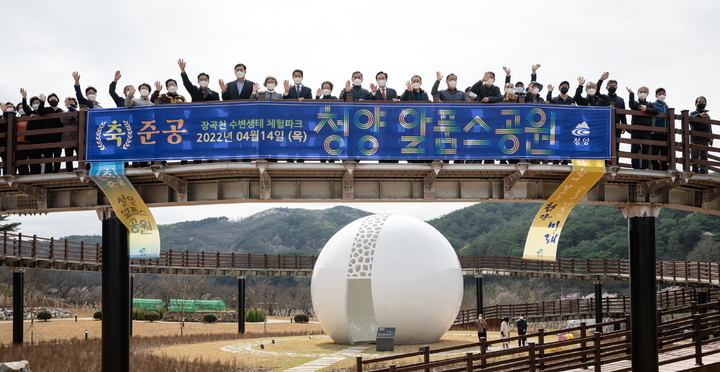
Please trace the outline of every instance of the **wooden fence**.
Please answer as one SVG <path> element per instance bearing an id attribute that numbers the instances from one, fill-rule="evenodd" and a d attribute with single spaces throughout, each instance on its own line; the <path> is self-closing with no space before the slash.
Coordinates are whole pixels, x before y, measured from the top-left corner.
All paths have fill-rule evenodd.
<path id="1" fill-rule="evenodd" d="M 614 124 L 610 131 L 612 141 L 611 146 L 612 158 L 609 164 L 627 168 L 631 167 L 630 160 L 637 159 L 652 161 L 667 162 L 669 169 L 676 169 L 689 172 L 694 165 L 706 165 L 710 171 L 720 171 L 720 148 L 710 145 L 690 144 L 690 137 L 713 139 L 720 138 L 719 134 L 692 131 L 694 123 L 710 124 L 711 128 L 720 125 L 720 121 L 695 117 L 691 117 L 688 110 L 682 110 L 678 116 L 673 108 L 669 109 L 667 113 L 653 116 L 634 110 L 613 109 L 613 118 L 620 115 L 652 117 L 665 119 L 666 127 Z M 0 121 L 0 126 L 7 125 L 7 133 L 0 133 L 0 152 L 6 153 L 1 164 L 7 174 L 16 174 L 16 167 L 31 164 L 78 162 L 78 167 L 82 169 L 85 161 L 86 109 L 82 106 L 79 111 L 31 117 L 27 116 L 17 117 L 15 113 L 8 113 Z M 55 128 L 28 130 L 18 130 L 18 122 L 32 122 L 40 120 L 65 118 L 74 117 L 80 125 Z M 17 157 L 18 152 L 50 148 L 68 148 L 77 147 L 78 154 L 60 157 L 29 159 L 25 156 Z M 37 143 L 17 142 L 17 138 L 37 135 L 76 132 L 79 140 L 73 141 L 46 143 Z M 617 143 L 668 147 L 668 156 L 635 154 L 628 151 L 616 151 Z M 615 129 L 640 131 L 666 135 L 667 141 L 647 140 L 614 137 Z M 707 160 L 693 159 L 690 152 L 694 149 L 710 152 Z M 470 105 L 483 105 L 484 103 L 469 102 Z M 403 104 L 391 102 L 380 102 L 391 104 Z M 235 104 L 244 104 L 245 101 L 240 101 Z M 307 100 L 304 102 L 312 102 L 315 100 Z"/>
<path id="2" fill-rule="evenodd" d="M 625 319 L 588 326 L 584 322 L 578 327 L 557 330 L 552 333 L 575 333 L 577 337 L 567 340 L 547 343 L 545 329 L 539 329 L 537 333 L 494 340 L 484 339 L 480 342 L 435 349 L 425 345 L 420 351 L 370 359 L 356 358 L 356 372 L 402 372 L 440 370 L 444 372 L 458 372 L 480 370 L 485 372 L 498 371 L 532 371 L 558 372 L 573 368 L 592 368 L 597 372 L 601 371 L 602 365 L 631 359 L 629 317 Z M 704 346 L 720 342 L 720 314 L 720 302 L 701 305 L 694 305 L 667 311 L 658 311 L 658 318 L 672 314 L 680 317 L 660 323 L 658 329 L 658 344 L 661 357 L 666 353 L 669 357 L 660 358 L 660 366 L 684 360 L 695 359 L 696 364 L 702 364 L 703 357 L 720 352 L 720 348 L 702 348 Z M 515 343 L 522 338 L 537 339 L 537 342 L 528 342 L 527 346 L 493 351 L 489 351 L 490 346 L 498 346 L 505 342 Z M 432 360 L 433 354 L 453 352 L 464 355 Z M 592 332 L 596 327 L 607 328 L 612 326 L 616 331 Z M 386 364 L 392 362 L 389 366 L 378 367 L 380 363 Z M 676 353 L 688 349 L 693 352 L 687 353 Z M 630 371 L 629 367 L 617 371 Z M 479 351 L 465 351 L 468 349 L 479 349 Z"/>

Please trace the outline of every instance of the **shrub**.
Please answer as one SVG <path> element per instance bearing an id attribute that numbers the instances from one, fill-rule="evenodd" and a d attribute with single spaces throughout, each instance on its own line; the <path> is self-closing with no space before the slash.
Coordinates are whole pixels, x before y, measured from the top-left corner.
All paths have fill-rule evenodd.
<path id="1" fill-rule="evenodd" d="M 132 319 L 135 320 L 143 320 L 147 319 L 145 317 L 148 312 L 148 311 L 141 308 L 133 308 L 132 311 Z"/>
<path id="2" fill-rule="evenodd" d="M 93 314 L 93 318 L 96 319 L 101 320 L 102 318 L 102 311 L 97 311 Z"/>
<path id="3" fill-rule="evenodd" d="M 295 314 L 294 321 L 296 323 L 308 323 L 309 321 L 309 317 L 307 314 L 301 313 L 296 315 Z"/>
<path id="4" fill-rule="evenodd" d="M 156 313 L 158 313 L 161 319 L 165 316 L 164 315 L 167 311 L 167 309 L 163 307 L 157 307 L 155 310 Z"/>
<path id="5" fill-rule="evenodd" d="M 44 310 L 39 312 L 38 312 L 36 317 L 39 321 L 40 320 L 46 321 L 52 318 L 52 314 L 48 311 Z"/>
<path id="6" fill-rule="evenodd" d="M 203 322 L 208 323 L 213 323 L 217 321 L 217 316 L 214 314 L 205 314 L 203 317 Z"/>
<path id="7" fill-rule="evenodd" d="M 252 308 L 247 311 L 245 317 L 245 321 L 248 322 L 264 322 L 266 318 L 266 314 L 263 310 L 255 309 L 257 308 Z"/>
<path id="8" fill-rule="evenodd" d="M 153 311 L 149 311 L 144 315 L 144 319 L 147 320 L 149 320 L 151 322 L 161 319 L 160 315 L 157 312 Z"/>

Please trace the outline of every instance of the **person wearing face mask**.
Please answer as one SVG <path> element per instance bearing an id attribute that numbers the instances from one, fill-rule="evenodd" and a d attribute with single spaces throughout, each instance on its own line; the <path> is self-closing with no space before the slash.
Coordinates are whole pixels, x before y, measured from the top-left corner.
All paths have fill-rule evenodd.
<path id="1" fill-rule="evenodd" d="M 617 109 L 624 109 L 626 108 L 624 99 L 617 94 L 617 89 L 618 85 L 616 80 L 609 80 L 606 88 L 608 93 L 607 95 L 602 95 L 602 97 L 608 105 L 615 107 Z M 615 114 L 615 124 L 627 124 L 626 115 Z M 615 135 L 616 139 L 620 139 L 625 130 L 615 128 Z M 602 85 L 603 80 L 610 76 L 606 71 L 598 82 L 598 91 Z M 619 148 L 620 142 L 616 140 L 616 153 L 619 152 Z"/>
<path id="2" fill-rule="evenodd" d="M 28 121 L 24 121 L 25 111 L 22 101 L 16 105 L 17 114 L 16 119 L 16 131 L 23 131 L 27 130 Z M 26 165 L 17 165 L 15 170 L 15 174 L 24 175 L 30 174 L 29 167 L 26 163 Z M 27 150 L 18 150 L 15 153 L 16 162 L 18 160 L 27 160 L 29 151 Z M 17 136 L 15 140 L 16 144 L 28 144 L 29 142 L 25 136 Z M 25 93 L 24 89 L 19 90 L 23 96 L 23 101 L 25 101 Z"/>
<path id="3" fill-rule="evenodd" d="M 141 83 L 138 88 L 140 97 L 135 98 L 136 91 L 134 87 L 129 86 L 127 96 L 124 102 L 124 106 L 128 108 L 132 107 L 136 107 L 149 106 L 154 105 L 153 101 L 150 98 L 150 92 L 151 88 L 150 84 L 146 83 Z"/>
<path id="4" fill-rule="evenodd" d="M 60 119 L 63 127 L 74 127 L 76 130 L 69 132 L 63 132 L 61 138 L 61 142 L 75 142 L 77 145 L 63 148 L 65 157 L 77 156 L 78 152 L 77 153 L 78 130 L 77 132 L 78 122 L 76 117 L 65 117 Z M 69 112 L 77 111 L 78 106 L 76 98 L 66 97 L 64 103 Z M 71 172 L 74 170 L 73 161 L 67 161 L 65 164 L 65 168 L 67 172 Z"/>
<path id="5" fill-rule="evenodd" d="M 467 101 L 466 95 L 461 91 L 457 89 L 457 76 L 453 73 L 449 74 L 446 79 L 447 89 L 438 91 L 439 85 L 443 77 L 443 75 L 438 71 L 436 74 L 437 79 L 434 84 L 431 90 L 432 97 L 439 96 L 441 102 L 462 102 Z"/>
<path id="6" fill-rule="evenodd" d="M 560 105 L 572 105 L 576 102 L 572 97 L 568 95 L 570 85 L 568 81 L 562 81 L 559 86 L 560 94 L 556 97 L 552 97 L 552 93 L 554 88 L 550 83 L 548 86 L 548 93 L 546 99 L 549 103 Z"/>
<path id="7" fill-rule="evenodd" d="M 293 70 L 292 76 L 294 85 L 291 86 L 288 80 L 285 80 L 284 83 L 285 92 L 282 98 L 289 99 L 297 99 L 298 101 L 302 101 L 305 99 L 312 99 L 312 89 L 302 84 L 304 75 L 303 71 L 299 69 Z"/>
<path id="8" fill-rule="evenodd" d="M 125 107 L 125 98 L 118 96 L 116 92 L 117 81 L 121 78 L 121 71 L 115 71 L 114 80 L 110 84 L 109 89 L 109 93 L 115 103 L 117 107 Z M 128 96 L 129 87 L 132 85 L 128 85 L 123 88 L 124 97 Z"/>
<path id="9" fill-rule="evenodd" d="M 607 102 L 602 97 L 599 93 L 597 89 L 597 84 L 592 82 L 588 82 L 586 87 L 584 82 L 586 81 L 584 77 L 579 77 L 578 80 L 579 85 L 576 89 L 574 100 L 578 106 L 607 106 Z M 585 88 L 587 95 L 586 97 L 582 97 L 583 85 Z"/>
<path id="10" fill-rule="evenodd" d="M 690 113 L 691 118 L 711 119 L 706 108 L 707 101 L 704 96 L 700 96 L 695 99 L 696 110 Z M 703 123 L 691 120 L 690 123 L 690 130 L 693 131 L 707 133 L 712 133 L 712 125 L 708 123 Z M 711 146 L 713 141 L 711 138 L 691 135 L 690 140 L 691 145 L 707 146 Z M 693 159 L 708 160 L 708 152 L 709 151 L 691 148 L 691 158 Z M 707 174 L 708 170 L 708 166 L 705 164 L 697 164 L 693 162 L 693 166 L 692 173 Z"/>
<path id="11" fill-rule="evenodd" d="M 516 96 L 521 97 L 525 97 L 526 93 L 524 84 L 519 80 L 515 85 L 515 92 Z M 541 67 L 541 64 L 536 64 L 531 67 L 531 77 L 530 82 L 537 82 L 537 75 L 536 71 Z M 503 69 L 506 73 L 505 82 L 506 84 L 511 82 L 511 71 L 508 67 L 503 67 Z M 539 86 L 542 87 L 542 85 Z M 539 89 L 542 90 L 542 88 Z"/>
<path id="12" fill-rule="evenodd" d="M 88 109 L 103 108 L 97 100 L 97 91 L 93 86 L 88 86 L 85 90 L 85 94 L 87 95 L 87 99 L 83 95 L 80 88 L 80 75 L 76 70 L 72 74 L 75 82 L 74 87 L 78 103 L 87 107 Z"/>
<path id="13" fill-rule="evenodd" d="M 495 103 L 501 101 L 503 98 L 500 88 L 494 85 L 495 78 L 495 74 L 489 71 L 484 73 L 483 79 L 474 84 L 471 90 L 473 92 L 477 95 L 475 100 L 486 103 Z"/>
<path id="14" fill-rule="evenodd" d="M 473 92 L 472 91 L 472 86 L 471 88 L 470 86 L 465 89 L 466 101 L 471 102 L 476 100 L 477 98 L 477 94 Z"/>
<path id="15" fill-rule="evenodd" d="M 61 113 L 65 112 L 59 107 L 59 98 L 54 92 L 47 97 L 47 102 L 50 107 L 45 107 L 46 98 L 43 94 L 39 95 L 40 103 L 37 111 L 40 116 Z M 40 149 L 42 156 L 46 159 L 55 158 L 59 158 L 61 155 L 62 148 L 58 147 Z M 45 134 L 40 136 L 40 143 L 57 143 L 61 141 L 62 137 L 62 133 L 53 133 L 51 134 Z M 41 128 L 44 129 L 61 128 L 62 124 L 59 118 L 57 119 L 48 119 L 42 120 Z M 59 161 L 54 163 L 45 163 L 44 173 L 59 173 L 60 169 L 60 165 Z"/>
<path id="16" fill-rule="evenodd" d="M 236 80 L 233 81 L 226 84 L 223 80 L 219 80 L 219 84 L 221 88 L 223 100 L 227 100 L 250 99 L 254 97 L 257 91 L 256 86 L 259 90 L 259 85 L 245 78 L 246 74 L 246 66 L 241 63 L 237 63 L 234 68 L 235 72 Z"/>
<path id="17" fill-rule="evenodd" d="M 658 110 L 660 114 L 664 114 L 667 112 L 668 106 L 665 102 L 666 94 L 666 90 L 663 88 L 656 88 L 656 99 L 653 103 L 653 106 Z M 668 147 L 664 145 L 652 145 L 651 152 L 652 155 L 659 155 L 666 159 L 668 154 Z M 661 161 L 653 160 L 651 162 L 651 169 L 667 171 L 668 169 L 668 163 L 665 159 Z M 650 137 L 654 141 L 660 141 L 667 144 L 668 138 L 667 133 L 653 132 Z M 660 128 L 666 128 L 667 118 L 654 118 L 654 126 Z"/>
<path id="18" fill-rule="evenodd" d="M 421 89 L 422 81 L 421 77 L 418 75 L 414 75 L 411 80 L 406 82 L 406 90 L 401 97 L 401 101 L 429 101 L 428 93 Z"/>
<path id="19" fill-rule="evenodd" d="M 528 90 L 525 96 L 525 103 L 550 103 L 545 101 L 540 94 L 541 89 L 542 90 L 543 86 L 535 81 L 532 81 L 528 86 Z"/>
<path id="20" fill-rule="evenodd" d="M 518 98 L 516 94 L 515 95 L 515 90 L 513 84 L 511 83 L 506 83 L 504 89 L 503 103 L 516 103 L 518 102 Z"/>
<path id="21" fill-rule="evenodd" d="M 155 87 L 156 89 L 153 93 L 151 97 L 152 102 L 157 105 L 160 104 L 178 104 L 187 102 L 184 96 L 177 93 L 178 87 L 176 80 L 172 79 L 166 80 L 165 84 L 167 87 L 168 93 L 164 94 L 160 93 L 163 87 L 159 80 L 155 82 Z"/>
<path id="22" fill-rule="evenodd" d="M 392 101 L 396 102 L 400 100 L 395 89 L 387 87 L 387 80 L 388 76 L 386 72 L 381 71 L 376 74 L 376 78 L 377 86 L 371 83 L 370 88 L 372 95 L 370 99 L 376 100 L 387 101 Z"/>
<path id="23" fill-rule="evenodd" d="M 647 87 L 643 86 L 638 89 L 638 100 L 635 102 L 633 89 L 626 88 L 629 93 L 629 105 L 631 110 L 637 110 L 650 115 L 656 115 L 659 113 L 658 109 L 646 100 L 649 90 Z M 653 125 L 653 118 L 645 116 L 637 116 L 633 115 L 631 125 L 645 126 L 650 127 Z M 631 152 L 635 154 L 649 155 L 650 151 L 650 146 L 645 144 L 633 143 L 631 146 Z M 642 130 L 631 130 L 631 138 L 637 140 L 651 140 L 651 132 Z M 631 159 L 633 169 L 648 169 L 648 159 Z"/>
<path id="24" fill-rule="evenodd" d="M 200 73 L 197 77 L 199 87 L 195 85 L 190 81 L 185 69 L 186 63 L 183 59 L 179 59 L 177 63 L 181 71 L 181 77 L 184 87 L 190 94 L 192 102 L 215 101 L 221 100 L 219 94 L 208 87 L 209 83 L 209 75 L 203 72 Z"/>
<path id="25" fill-rule="evenodd" d="M 317 90 L 316 96 L 315 99 L 328 99 L 337 100 L 337 97 L 333 96 L 332 95 L 332 91 L 334 87 L 333 83 L 329 81 L 325 81 L 321 84 L 321 88 Z"/>
<path id="26" fill-rule="evenodd" d="M 339 98 L 341 100 L 347 100 L 346 98 L 347 94 L 351 94 L 353 101 L 362 101 L 371 99 L 371 93 L 367 90 L 362 87 L 363 78 L 363 74 L 359 71 L 354 71 L 351 76 L 352 81 L 346 81 L 345 89 L 341 91 Z"/>
<path id="27" fill-rule="evenodd" d="M 267 88 L 265 92 L 265 100 L 283 99 L 283 94 L 275 90 L 277 86 L 277 79 L 273 76 L 266 77 L 263 85 Z"/>

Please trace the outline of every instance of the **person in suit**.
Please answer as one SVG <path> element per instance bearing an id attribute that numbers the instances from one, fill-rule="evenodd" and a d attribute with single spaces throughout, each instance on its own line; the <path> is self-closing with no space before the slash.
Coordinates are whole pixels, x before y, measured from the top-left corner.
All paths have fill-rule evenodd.
<path id="1" fill-rule="evenodd" d="M 362 101 L 371 99 L 371 93 L 367 90 L 362 87 L 363 78 L 363 74 L 359 71 L 355 71 L 352 75 L 352 82 L 349 80 L 346 82 L 345 89 L 341 91 L 339 98 L 341 100 L 346 100 L 346 96 L 349 92 L 352 96 L 353 101 Z"/>
<path id="2" fill-rule="evenodd" d="M 85 90 L 85 94 L 87 95 L 87 100 L 83 95 L 80 86 L 80 74 L 76 71 L 72 73 L 75 82 L 74 87 L 75 92 L 78 103 L 85 106 L 89 109 L 103 108 L 98 101 L 96 101 L 97 94 L 97 90 L 92 86 L 88 86 Z"/>
<path id="3" fill-rule="evenodd" d="M 117 81 L 121 78 L 121 71 L 115 71 L 114 79 L 111 83 L 109 87 L 109 93 L 117 107 L 125 107 L 125 99 L 126 99 L 128 90 L 131 85 L 128 85 L 123 88 L 123 92 L 126 98 L 120 97 L 116 92 Z"/>
<path id="4" fill-rule="evenodd" d="M 370 85 L 371 93 L 372 93 L 370 99 L 377 100 L 389 101 L 391 100 L 396 102 L 399 101 L 399 97 L 394 89 L 386 87 L 387 81 L 387 73 L 381 71 L 376 74 L 376 78 L 377 86 L 373 84 Z"/>
<path id="5" fill-rule="evenodd" d="M 258 85 L 251 81 L 246 79 L 246 66 L 239 62 L 235 67 L 235 74 L 237 79 L 226 84 L 223 80 L 219 80 L 219 84 L 222 92 L 222 99 L 225 100 L 250 99 L 257 95 L 252 93 L 257 91 Z"/>
<path id="6" fill-rule="evenodd" d="M 284 83 L 285 92 L 283 96 L 284 99 L 297 99 L 298 101 L 302 101 L 305 99 L 312 99 L 312 91 L 309 87 L 302 85 L 303 77 L 303 71 L 299 69 L 295 69 L 292 74 L 294 85 L 291 87 L 288 80 L 285 80 Z"/>
<path id="7" fill-rule="evenodd" d="M 199 87 L 193 84 L 185 71 L 186 63 L 182 58 L 177 61 L 181 71 L 181 76 L 184 86 L 189 93 L 193 102 L 210 101 L 217 101 L 220 99 L 219 94 L 208 87 L 209 81 L 209 75 L 203 72 L 198 75 L 198 81 Z"/>

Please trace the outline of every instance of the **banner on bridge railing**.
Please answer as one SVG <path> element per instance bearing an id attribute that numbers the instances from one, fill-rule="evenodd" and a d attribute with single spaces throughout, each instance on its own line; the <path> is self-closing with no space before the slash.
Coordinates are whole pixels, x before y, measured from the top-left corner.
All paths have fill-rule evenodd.
<path id="1" fill-rule="evenodd" d="M 124 174 L 123 163 L 96 163 L 91 165 L 90 177 L 98 186 L 108 199 L 116 215 L 126 227 L 129 232 L 128 240 L 129 258 L 158 258 L 160 251 L 160 245 L 159 230 L 153 215 L 137 191 Z"/>
<path id="2" fill-rule="evenodd" d="M 204 104 L 184 104 L 112 109 L 88 110 L 87 146 L 86 159 L 92 162 L 250 158 L 309 159 L 395 159 L 401 160 L 467 159 L 609 159 L 611 154 L 611 109 L 606 107 L 589 107 L 523 104 L 449 104 L 413 103 L 377 104 L 367 103 L 273 102 L 235 102 Z"/>

